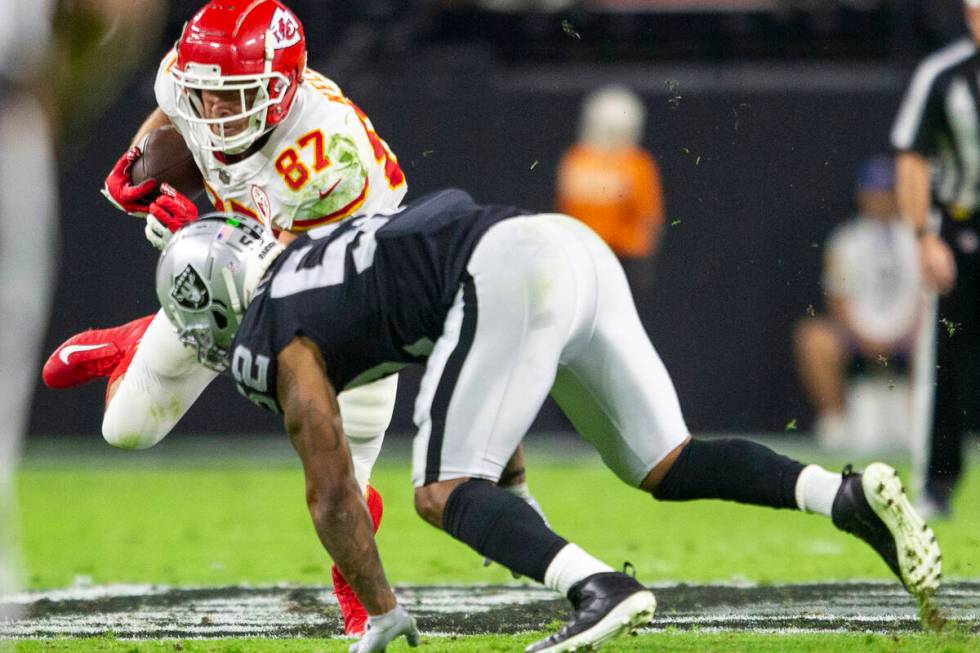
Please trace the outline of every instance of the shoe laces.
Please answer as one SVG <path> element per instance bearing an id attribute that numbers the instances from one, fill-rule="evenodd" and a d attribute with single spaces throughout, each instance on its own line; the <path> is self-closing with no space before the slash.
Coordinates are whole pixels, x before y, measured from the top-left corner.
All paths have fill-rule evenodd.
<path id="1" fill-rule="evenodd" d="M 855 475 L 852 464 L 848 462 L 844 467 L 842 471 L 842 478 L 846 479 L 851 476 Z"/>
<path id="2" fill-rule="evenodd" d="M 624 561 L 623 566 L 623 573 L 628 575 L 635 579 L 636 577 L 636 569 L 634 565 L 629 561 Z"/>

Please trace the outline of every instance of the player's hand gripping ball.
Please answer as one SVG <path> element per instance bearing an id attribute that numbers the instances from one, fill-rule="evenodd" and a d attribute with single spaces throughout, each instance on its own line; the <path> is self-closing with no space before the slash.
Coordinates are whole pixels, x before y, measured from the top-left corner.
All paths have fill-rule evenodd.
<path id="1" fill-rule="evenodd" d="M 171 125 L 164 125 L 147 133 L 138 145 L 142 154 L 133 164 L 131 173 L 132 183 L 136 185 L 147 179 L 155 179 L 159 185 L 168 184 L 180 193 L 193 200 L 197 198 L 204 190 L 204 181 L 196 162 L 182 135 Z"/>
<path id="2" fill-rule="evenodd" d="M 145 218 L 149 213 L 149 207 L 157 198 L 163 184 L 168 184 L 182 194 L 192 199 L 198 196 L 204 189 L 203 177 L 181 134 L 171 125 L 165 125 L 148 132 L 138 144 L 130 149 L 119 159 L 106 179 L 102 192 L 116 207 L 131 215 Z"/>
<path id="3" fill-rule="evenodd" d="M 134 185 L 132 177 L 132 169 L 135 162 L 141 157 L 142 153 L 139 147 L 133 146 L 117 161 L 105 181 L 102 191 L 103 195 L 119 209 L 133 216 L 144 217 L 148 214 L 157 186 L 157 180 L 150 178 L 146 179 L 139 183 Z"/>
<path id="4" fill-rule="evenodd" d="M 169 241 L 173 233 L 182 227 L 199 219 L 196 204 L 166 183 L 160 186 L 160 195 L 149 207 L 149 214 L 146 219 L 145 235 L 152 245 L 159 250 L 163 249 Z"/>

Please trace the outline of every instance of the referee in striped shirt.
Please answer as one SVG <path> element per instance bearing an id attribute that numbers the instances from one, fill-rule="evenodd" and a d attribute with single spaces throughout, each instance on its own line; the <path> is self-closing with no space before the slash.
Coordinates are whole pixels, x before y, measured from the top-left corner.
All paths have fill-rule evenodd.
<path id="1" fill-rule="evenodd" d="M 936 353 L 936 385 L 924 493 L 919 502 L 923 512 L 939 516 L 949 514 L 949 501 L 961 472 L 967 412 L 976 401 L 980 350 L 980 161 L 980 0 L 964 0 L 965 17 L 972 36 L 951 44 L 923 60 L 915 72 L 893 126 L 892 143 L 897 151 L 897 191 L 900 211 L 917 231 L 924 280 L 939 293 Z"/>

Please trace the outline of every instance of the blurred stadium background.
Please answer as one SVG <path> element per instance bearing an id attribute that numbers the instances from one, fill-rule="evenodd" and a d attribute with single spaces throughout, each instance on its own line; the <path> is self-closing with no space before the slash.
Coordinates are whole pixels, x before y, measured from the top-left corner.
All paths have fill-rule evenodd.
<path id="1" fill-rule="evenodd" d="M 290 3 L 306 26 L 312 67 L 333 78 L 366 112 L 399 157 L 409 181 L 409 198 L 449 185 L 465 188 L 481 201 L 517 204 L 537 211 L 553 210 L 556 167 L 562 151 L 574 141 L 581 99 L 600 84 L 623 82 L 640 93 L 648 113 L 643 144 L 657 157 L 663 179 L 668 221 L 651 291 L 637 298 L 645 322 L 676 383 L 689 424 L 695 432 L 773 432 L 797 425 L 804 432 L 811 420 L 792 365 L 791 325 L 820 303 L 821 248 L 827 232 L 853 210 L 853 178 L 861 159 L 887 149 L 889 128 L 915 61 L 964 30 L 960 0 L 639 0 L 330 1 L 296 0 Z M 142 243 L 141 225 L 118 214 L 98 193 L 105 175 L 153 104 L 152 82 L 156 64 L 200 1 L 170 1 L 163 28 L 138 35 L 125 56 L 143 58 L 131 74 L 97 86 L 105 106 L 96 113 L 66 110 L 58 157 L 62 219 L 60 271 L 45 351 L 83 327 L 115 324 L 155 310 L 152 281 L 156 252 Z M 99 383 L 73 392 L 53 392 L 37 384 L 29 433 L 98 438 L 103 390 Z M 216 383 L 177 428 L 177 433 L 278 432 L 277 420 L 245 408 L 229 384 Z M 392 433 L 410 434 L 413 377 L 407 374 Z M 98 55 L 101 25 L 91 24 L 93 38 L 73 37 L 80 56 Z M 544 410 L 535 430 L 564 432 L 568 428 L 557 410 Z"/>
<path id="2" fill-rule="evenodd" d="M 367 114 L 398 157 L 409 181 L 409 200 L 439 188 L 458 185 L 482 201 L 553 211 L 559 158 L 576 137 L 582 100 L 599 86 L 619 82 L 637 91 L 648 114 L 642 144 L 660 164 L 667 215 L 652 286 L 637 296 L 641 317 L 674 379 L 689 426 L 696 433 L 779 434 L 779 450 L 836 466 L 846 461 L 811 448 L 812 415 L 794 370 L 793 325 L 822 306 L 821 253 L 828 232 L 853 213 L 855 174 L 863 159 L 888 150 L 888 133 L 913 68 L 921 57 L 966 31 L 959 0 L 286 0 L 305 24 L 311 67 L 334 79 Z M 19 477 L 26 587 L 36 589 L 119 582 L 217 586 L 242 582 L 327 584 L 329 565 L 304 514 L 296 462 L 277 419 L 247 405 L 228 382 L 214 383 L 165 442 L 147 454 L 112 450 L 100 437 L 104 383 L 65 392 L 47 390 L 37 378 L 29 422 L 26 463 Z M 143 239 L 143 225 L 112 208 L 98 192 L 110 168 L 152 107 L 155 66 L 202 0 L 63 0 L 57 3 L 54 33 L 63 62 L 52 81 L 60 128 L 56 144 L 61 245 L 57 255 L 58 279 L 41 357 L 80 329 L 118 324 L 157 310 L 152 278 L 157 254 Z M 582 448 L 568 446 L 572 428 L 550 404 L 538 418 L 530 454 L 531 485 L 553 520 L 613 561 L 630 558 L 647 581 L 801 582 L 892 578 L 872 553 L 807 516 L 738 509 L 726 505 L 668 506 L 628 492 Z M 412 514 L 406 461 L 417 372 L 403 372 L 398 407 L 375 477 L 389 508 L 378 542 L 395 583 L 511 583 L 502 569 L 484 570 L 471 552 L 424 525 Z M 946 570 L 957 579 L 976 579 L 978 492 L 975 459 L 955 521 L 936 527 L 949 555 Z M 825 639 L 798 650 L 938 650 L 937 641 L 843 640 L 832 648 Z M 117 24 L 89 8 L 101 4 L 142 12 L 118 41 Z M 600 519 L 583 523 L 580 506 L 597 496 L 611 497 Z M 738 650 L 792 650 L 752 640 Z M 655 531 L 635 517 L 648 509 Z M 112 633 L 89 650 L 114 645 Z M 948 651 L 977 650 L 974 642 Z M 716 650 L 737 648 L 723 639 Z"/>

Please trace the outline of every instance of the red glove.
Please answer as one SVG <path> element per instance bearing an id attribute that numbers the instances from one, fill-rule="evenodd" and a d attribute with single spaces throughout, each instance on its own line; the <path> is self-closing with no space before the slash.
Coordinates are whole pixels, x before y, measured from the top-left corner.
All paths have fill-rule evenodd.
<path id="1" fill-rule="evenodd" d="M 139 147 L 133 146 L 119 159 L 106 179 L 101 193 L 119 209 L 131 215 L 142 217 L 146 217 L 157 183 L 155 179 L 150 178 L 135 186 L 132 183 L 131 170 L 133 164 L 142 154 Z"/>
<path id="2" fill-rule="evenodd" d="M 170 184 L 165 183 L 160 186 L 160 195 L 149 207 L 149 212 L 172 233 L 184 226 L 198 219 L 198 210 L 196 206 L 190 199 L 178 192 Z"/>
<path id="3" fill-rule="evenodd" d="M 160 195 L 148 208 L 150 214 L 147 218 L 147 223 L 145 231 L 147 239 L 158 249 L 163 249 L 173 233 L 182 227 L 199 219 L 196 205 L 188 198 L 178 192 L 168 184 L 164 183 L 160 187 Z"/>

